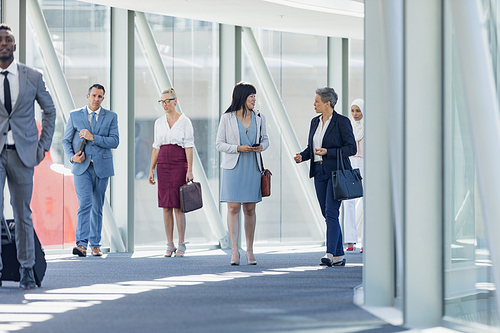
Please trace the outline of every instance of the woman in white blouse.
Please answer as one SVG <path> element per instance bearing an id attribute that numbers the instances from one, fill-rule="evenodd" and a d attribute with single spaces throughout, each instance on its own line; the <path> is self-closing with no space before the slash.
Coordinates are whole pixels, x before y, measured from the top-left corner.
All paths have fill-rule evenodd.
<path id="1" fill-rule="evenodd" d="M 192 165 L 193 161 L 194 134 L 191 121 L 183 114 L 176 112 L 177 97 L 174 88 L 169 88 L 163 92 L 160 100 L 158 101 L 166 113 L 155 121 L 154 132 L 154 139 L 149 178 L 149 183 L 155 185 L 154 172 L 157 166 L 158 188 L 158 205 L 163 208 L 164 225 L 168 243 L 165 257 L 170 257 L 175 254 L 175 257 L 183 257 L 186 250 L 184 237 L 186 224 L 185 219 L 185 214 L 181 212 L 179 190 L 180 186 L 193 179 Z M 179 237 L 178 248 L 173 245 L 174 213 Z"/>

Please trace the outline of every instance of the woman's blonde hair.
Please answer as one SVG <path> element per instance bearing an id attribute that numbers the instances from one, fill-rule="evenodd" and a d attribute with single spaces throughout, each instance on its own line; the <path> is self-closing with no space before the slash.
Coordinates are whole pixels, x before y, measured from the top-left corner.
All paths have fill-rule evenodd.
<path id="1" fill-rule="evenodd" d="M 174 88 L 171 87 L 167 89 L 162 92 L 162 96 L 164 94 L 170 94 L 171 98 L 175 98 L 175 99 L 177 98 L 176 93 Z"/>

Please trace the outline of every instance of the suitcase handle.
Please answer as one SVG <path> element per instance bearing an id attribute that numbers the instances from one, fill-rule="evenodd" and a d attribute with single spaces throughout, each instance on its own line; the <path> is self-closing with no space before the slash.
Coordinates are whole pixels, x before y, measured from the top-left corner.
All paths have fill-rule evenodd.
<path id="1" fill-rule="evenodd" d="M 8 241 L 10 243 L 12 243 L 12 236 L 10 230 L 10 229 L 5 218 L 3 216 L 2 218 L 2 223 L 5 229 L 5 233 Z"/>

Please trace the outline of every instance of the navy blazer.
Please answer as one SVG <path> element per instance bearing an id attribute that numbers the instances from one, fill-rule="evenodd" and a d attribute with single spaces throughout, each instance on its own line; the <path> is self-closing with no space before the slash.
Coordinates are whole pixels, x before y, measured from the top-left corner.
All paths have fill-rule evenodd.
<path id="1" fill-rule="evenodd" d="M 310 167 L 310 178 L 314 177 L 314 148 L 327 148 L 327 154 L 323 156 L 323 165 L 327 172 L 331 173 L 331 171 L 337 170 L 337 153 L 338 149 L 341 149 L 345 168 L 351 168 L 349 157 L 355 155 L 357 152 L 357 147 L 350 120 L 346 117 L 334 111 L 330 122 L 323 139 L 321 147 L 313 147 L 313 137 L 320 123 L 322 115 L 312 118 L 308 138 L 308 146 L 300 154 L 302 157 L 302 161 L 311 160 Z"/>

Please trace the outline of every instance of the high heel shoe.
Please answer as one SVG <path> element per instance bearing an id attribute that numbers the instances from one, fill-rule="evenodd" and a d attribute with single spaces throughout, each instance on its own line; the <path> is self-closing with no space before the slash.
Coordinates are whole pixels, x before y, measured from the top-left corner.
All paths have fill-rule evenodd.
<path id="1" fill-rule="evenodd" d="M 232 260 L 230 261 L 230 265 L 236 265 L 234 266 L 239 265 L 240 265 L 240 255 L 238 251 L 238 260 Z"/>
<path id="2" fill-rule="evenodd" d="M 247 259 L 247 265 L 257 265 L 257 262 L 255 258 L 253 259 L 255 260 L 252 260 L 248 259 L 248 250 L 246 255 Z"/>
<path id="3" fill-rule="evenodd" d="M 173 246 L 169 245 L 174 243 L 175 242 L 171 241 L 167 243 L 167 249 L 165 255 L 164 253 L 164 257 L 172 257 L 172 256 L 176 251 L 177 249 Z"/>
<path id="4" fill-rule="evenodd" d="M 185 244 L 190 243 L 188 242 L 181 242 L 178 247 L 176 251 L 178 252 L 175 255 L 175 257 L 183 257 L 185 253 L 186 249 Z M 179 253 L 179 251 L 181 252 L 183 253 Z"/>

